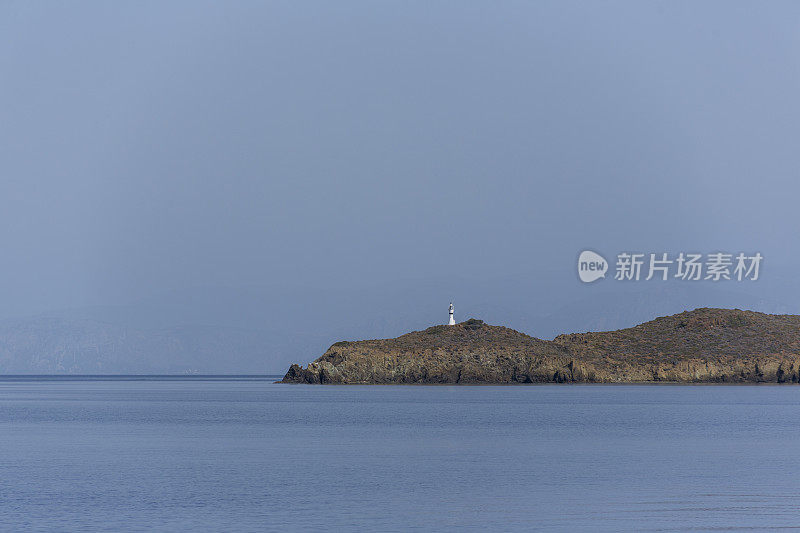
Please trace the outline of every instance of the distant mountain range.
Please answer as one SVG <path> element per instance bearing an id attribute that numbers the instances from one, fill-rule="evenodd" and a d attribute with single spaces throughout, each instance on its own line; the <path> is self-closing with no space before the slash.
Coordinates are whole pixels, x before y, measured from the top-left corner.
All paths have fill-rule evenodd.
<path id="1" fill-rule="evenodd" d="M 781 302 L 779 297 L 765 298 L 735 291 L 739 285 L 661 283 L 579 285 L 571 278 L 559 286 L 542 287 L 523 277 L 501 280 L 447 280 L 405 283 L 358 289 L 257 287 L 235 288 L 204 288 L 165 295 L 125 305 L 86 307 L 53 311 L 35 316 L 0 320 L 0 374 L 23 373 L 281 373 L 292 362 L 313 360 L 335 341 L 395 337 L 407 331 L 419 330 L 447 321 L 447 303 L 454 300 L 457 319 L 469 316 L 501 324 L 546 340 L 561 333 L 614 330 L 697 307 L 738 308 L 770 313 L 798 313 L 800 309 Z"/>
<path id="2" fill-rule="evenodd" d="M 232 368 L 241 372 L 264 373 L 265 352 L 269 345 L 269 339 L 261 332 L 241 329 L 206 326 L 187 326 L 153 330 L 142 330 L 90 320 L 41 317 L 23 320 L 8 320 L 0 322 L 0 374 L 34 374 L 179 373 L 230 373 Z"/>

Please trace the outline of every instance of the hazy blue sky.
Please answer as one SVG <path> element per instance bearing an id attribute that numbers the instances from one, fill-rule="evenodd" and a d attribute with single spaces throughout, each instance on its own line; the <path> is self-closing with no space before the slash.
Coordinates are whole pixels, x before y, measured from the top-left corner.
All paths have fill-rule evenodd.
<path id="1" fill-rule="evenodd" d="M 190 287 L 270 285 L 353 288 L 439 278 L 449 271 L 476 279 L 531 275 L 547 286 L 549 276 L 567 276 L 577 285 L 573 264 L 580 249 L 667 251 L 762 251 L 766 264 L 791 268 L 798 263 L 798 165 L 800 158 L 800 5 L 796 2 L 556 2 L 3 2 L 0 6 L 0 314 L 7 316 L 61 307 L 123 302 Z"/>

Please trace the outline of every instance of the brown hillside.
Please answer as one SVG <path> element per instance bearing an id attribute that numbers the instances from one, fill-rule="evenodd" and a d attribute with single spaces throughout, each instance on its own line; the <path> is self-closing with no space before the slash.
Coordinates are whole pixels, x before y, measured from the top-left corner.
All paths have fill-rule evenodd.
<path id="1" fill-rule="evenodd" d="M 800 381 L 800 315 L 768 315 L 749 311 L 718 309 L 697 309 L 618 331 L 561 335 L 552 341 L 544 341 L 501 326 L 491 326 L 474 319 L 452 326 L 437 326 L 391 339 L 336 343 L 321 357 L 305 368 L 293 364 L 282 381 L 289 383 L 521 383 L 544 382 L 796 382 Z"/>

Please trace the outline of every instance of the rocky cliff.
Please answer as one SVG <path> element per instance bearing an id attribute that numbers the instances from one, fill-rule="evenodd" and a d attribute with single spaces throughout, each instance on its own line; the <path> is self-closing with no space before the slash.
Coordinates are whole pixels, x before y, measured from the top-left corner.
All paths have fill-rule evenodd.
<path id="1" fill-rule="evenodd" d="M 540 340 L 511 329 L 472 319 L 453 326 L 437 326 L 391 339 L 334 343 L 324 355 L 306 367 L 292 365 L 281 382 L 287 383 L 352 383 L 369 384 L 412 383 L 515 383 L 578 382 L 618 383 L 631 382 L 737 383 L 752 382 L 800 383 L 800 315 L 770 315 L 748 311 L 704 308 L 657 319 L 634 327 L 617 331 L 561 335 L 550 341 Z"/>

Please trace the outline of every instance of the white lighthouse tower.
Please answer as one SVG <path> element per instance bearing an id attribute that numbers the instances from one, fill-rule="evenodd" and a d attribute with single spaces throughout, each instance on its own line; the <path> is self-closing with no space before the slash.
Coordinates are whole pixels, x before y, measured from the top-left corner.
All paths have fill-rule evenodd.
<path id="1" fill-rule="evenodd" d="M 448 325 L 454 325 L 456 324 L 454 318 L 454 307 L 452 301 L 449 306 L 449 321 Z"/>

